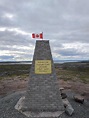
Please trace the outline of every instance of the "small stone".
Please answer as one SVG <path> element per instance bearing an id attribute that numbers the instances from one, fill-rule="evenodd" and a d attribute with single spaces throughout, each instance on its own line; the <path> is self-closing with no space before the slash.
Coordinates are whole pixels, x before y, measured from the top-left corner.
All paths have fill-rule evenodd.
<path id="1" fill-rule="evenodd" d="M 60 91 L 63 91 L 64 89 L 65 88 L 60 88 Z"/>
<path id="2" fill-rule="evenodd" d="M 83 97 L 79 95 L 75 95 L 74 98 L 75 101 L 83 104 L 84 102 L 84 98 Z"/>
<path id="3" fill-rule="evenodd" d="M 66 106 L 70 105 L 70 104 L 67 98 L 63 99 L 62 99 L 65 109 L 66 107 Z"/>
<path id="4" fill-rule="evenodd" d="M 65 93 L 61 93 L 61 95 L 62 99 L 68 98 L 67 97 L 67 95 Z"/>
<path id="5" fill-rule="evenodd" d="M 71 105 L 67 105 L 65 109 L 65 111 L 70 117 L 74 112 L 74 110 Z"/>
<path id="6" fill-rule="evenodd" d="M 70 103 L 67 98 L 63 99 L 62 99 L 65 109 L 65 113 L 70 116 L 74 113 L 74 110 L 71 104 Z"/>

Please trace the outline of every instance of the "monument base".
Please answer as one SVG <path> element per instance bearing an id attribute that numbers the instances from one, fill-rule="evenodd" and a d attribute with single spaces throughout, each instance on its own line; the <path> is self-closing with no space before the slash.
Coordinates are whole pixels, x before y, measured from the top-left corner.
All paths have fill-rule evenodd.
<path id="1" fill-rule="evenodd" d="M 23 106 L 23 104 L 22 104 L 25 99 L 25 96 L 24 96 L 22 97 L 21 97 L 15 106 L 15 109 L 19 111 L 26 116 L 30 118 L 31 117 L 35 118 L 46 117 L 44 118 L 49 117 L 58 117 L 65 111 L 56 111 L 52 112 L 54 111 L 50 112 L 52 111 L 48 112 L 47 111 L 43 112 L 42 111 L 40 112 L 36 111 L 38 112 L 34 111 L 24 111 L 22 110 Z"/>

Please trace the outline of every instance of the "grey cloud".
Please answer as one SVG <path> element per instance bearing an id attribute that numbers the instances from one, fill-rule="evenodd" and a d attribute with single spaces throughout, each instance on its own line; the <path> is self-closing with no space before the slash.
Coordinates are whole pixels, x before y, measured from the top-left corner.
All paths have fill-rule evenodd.
<path id="1" fill-rule="evenodd" d="M 71 50 L 65 49 L 67 50 L 63 50 L 59 51 L 62 56 L 78 56 L 82 54 L 83 54 L 85 53 L 79 52 L 78 51 L 74 49 L 69 49 Z"/>
<path id="2" fill-rule="evenodd" d="M 74 56 L 78 57 L 77 56 L 83 57 L 83 56 L 87 57 L 89 54 L 89 53 L 85 52 L 81 51 L 83 50 L 79 50 L 72 48 L 68 49 L 55 49 L 55 51 L 54 52 L 61 55 L 62 56 L 67 56 L 65 57 L 72 56 L 70 57 Z"/>
<path id="3" fill-rule="evenodd" d="M 15 56 L 0 56 L 0 60 L 12 60 L 14 57 Z"/>
<path id="4" fill-rule="evenodd" d="M 51 44 L 52 50 L 54 53 L 54 49 L 58 48 L 63 48 L 63 43 L 78 42 L 85 43 L 89 43 L 89 38 L 88 40 L 89 35 L 88 30 L 89 32 L 89 1 L 87 0 L 42 0 L 1 0 L 0 3 L 0 27 L 16 28 L 20 28 L 22 30 L 26 32 L 39 32 L 43 31 L 45 40 L 46 39 L 49 39 Z M 10 50 L 7 46 L 7 45 L 11 46 L 15 45 L 20 46 L 30 46 L 29 44 L 33 45 L 34 47 L 35 42 L 30 36 L 19 34 L 16 35 L 16 32 L 4 31 L 2 32 L 0 32 L 0 43 L 2 46 L 5 45 L 6 47 L 7 48 L 3 47 L 1 49 Z M 77 48 L 77 50 L 71 49 L 73 50 L 61 50 L 61 53 L 59 49 L 57 52 L 58 55 L 59 53 L 63 56 L 74 55 L 78 55 L 80 56 L 84 53 L 79 53 Z M 6 17 L 2 17 L 2 16 L 7 13 L 9 13 L 14 15 L 13 19 L 12 20 Z M 87 53 L 86 56 L 88 56 Z"/>
<path id="5" fill-rule="evenodd" d="M 35 41 L 32 41 L 30 37 L 23 35 L 19 34 L 15 34 L 17 33 L 13 31 L 14 32 L 7 31 L 7 30 L 3 32 L 0 32 L 0 44 L 3 45 L 9 45 L 13 46 L 14 45 L 19 45 L 17 46 L 21 45 L 24 46 L 22 45 L 26 46 L 24 45 L 29 46 L 29 44 L 32 44 L 33 46 L 34 42 Z"/>

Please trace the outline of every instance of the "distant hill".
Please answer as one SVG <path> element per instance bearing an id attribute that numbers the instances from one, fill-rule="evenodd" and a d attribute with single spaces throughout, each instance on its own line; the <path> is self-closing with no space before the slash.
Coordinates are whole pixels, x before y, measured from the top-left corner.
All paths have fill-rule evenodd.
<path id="1" fill-rule="evenodd" d="M 79 61 L 82 63 L 89 63 L 89 60 L 85 60 L 87 61 Z"/>
<path id="2" fill-rule="evenodd" d="M 0 63 L 31 63 L 33 61 L 3 61 L 1 62 Z"/>

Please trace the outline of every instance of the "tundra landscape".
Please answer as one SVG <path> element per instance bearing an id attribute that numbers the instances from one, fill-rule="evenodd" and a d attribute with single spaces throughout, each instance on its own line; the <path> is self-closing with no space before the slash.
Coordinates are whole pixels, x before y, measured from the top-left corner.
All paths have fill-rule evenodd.
<path id="1" fill-rule="evenodd" d="M 74 91 L 79 94 L 83 96 L 87 99 L 89 99 L 89 61 L 84 61 L 82 62 L 73 62 L 61 63 L 63 64 L 59 63 L 55 63 L 55 69 L 56 71 L 59 84 L 59 87 L 63 87 L 68 90 L 69 89 Z M 15 64 L 11 64 L 5 63 L 6 64 L 0 63 L 0 98 L 5 97 L 7 95 L 17 91 L 21 91 L 26 90 L 26 89 L 28 82 L 29 78 L 30 80 L 29 76 L 31 64 L 22 64 L 18 63 L 18 64 L 13 63 Z"/>

